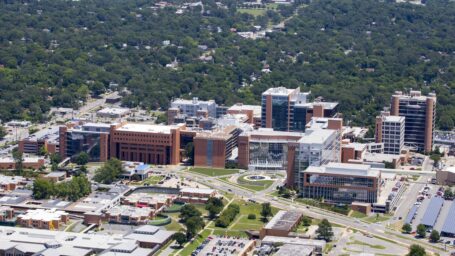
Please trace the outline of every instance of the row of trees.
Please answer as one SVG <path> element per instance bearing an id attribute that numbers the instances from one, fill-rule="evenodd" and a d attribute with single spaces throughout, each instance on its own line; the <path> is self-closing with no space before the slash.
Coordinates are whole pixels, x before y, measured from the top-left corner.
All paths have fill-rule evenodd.
<path id="1" fill-rule="evenodd" d="M 82 197 L 86 196 L 91 193 L 91 187 L 89 182 L 86 176 L 82 175 L 80 176 L 75 176 L 69 181 L 57 183 L 54 183 L 46 179 L 38 178 L 34 181 L 33 186 L 33 196 L 35 199 L 39 199 L 60 198 L 65 200 L 76 201 Z"/>
<path id="2" fill-rule="evenodd" d="M 421 224 L 420 223 L 417 227 L 416 232 L 417 236 L 421 238 L 425 238 L 427 235 L 427 228 L 425 225 Z M 437 242 L 440 240 L 440 233 L 436 230 L 433 229 L 430 234 L 429 238 L 430 242 L 436 243 Z M 410 234 L 412 231 L 412 227 L 409 223 L 405 223 L 402 228 L 403 233 Z"/>
<path id="3" fill-rule="evenodd" d="M 225 228 L 227 228 L 230 224 L 240 212 L 240 208 L 239 205 L 235 204 L 230 204 L 225 211 L 224 210 L 215 222 L 215 226 Z"/>

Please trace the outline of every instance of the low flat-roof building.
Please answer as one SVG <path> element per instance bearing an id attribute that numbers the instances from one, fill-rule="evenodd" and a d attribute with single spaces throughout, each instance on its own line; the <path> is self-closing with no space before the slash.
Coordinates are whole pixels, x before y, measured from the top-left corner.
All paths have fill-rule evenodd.
<path id="1" fill-rule="evenodd" d="M 455 185 L 455 166 L 450 166 L 446 167 L 442 170 L 438 170 L 436 173 L 436 179 L 438 184 L 441 185 Z"/>
<path id="2" fill-rule="evenodd" d="M 144 225 L 136 229 L 131 233 L 125 236 L 125 238 L 136 240 L 139 242 L 140 247 L 145 248 L 153 248 L 156 246 L 161 246 L 165 244 L 172 239 L 172 237 L 175 232 L 165 230 L 155 226 L 148 225 Z"/>
<path id="3" fill-rule="evenodd" d="M 17 188 L 22 187 L 28 183 L 27 179 L 21 176 L 8 176 L 0 175 L 0 192 L 9 191 L 15 190 Z"/>
<path id="4" fill-rule="evenodd" d="M 325 202 L 349 204 L 355 201 L 370 203 L 375 203 L 379 195 L 380 189 L 379 185 L 381 174 L 379 170 L 374 170 L 368 165 L 338 163 L 329 163 L 328 165 L 322 166 L 311 166 L 300 173 L 302 178 L 300 190 L 303 197 L 308 198 L 324 198 Z"/>
<path id="5" fill-rule="evenodd" d="M 138 225 L 143 225 L 147 224 L 149 220 L 153 217 L 154 209 L 147 207 L 136 207 L 125 205 L 119 205 L 121 206 L 116 206 L 107 210 L 106 215 L 107 220 L 111 223 L 127 224 Z"/>
<path id="6" fill-rule="evenodd" d="M 65 171 L 60 172 L 56 171 L 58 172 L 52 172 L 45 175 L 44 178 L 52 182 L 59 182 L 65 180 L 67 177 L 67 175 Z"/>
<path id="7" fill-rule="evenodd" d="M 286 237 L 293 229 L 299 225 L 301 220 L 303 216 L 303 213 L 298 211 L 286 211 L 280 210 L 260 231 L 260 237 L 261 239 L 267 236 L 282 236 Z"/>
<path id="8" fill-rule="evenodd" d="M 216 195 L 216 191 L 212 189 L 208 188 L 197 188 L 185 187 L 180 189 L 179 197 L 175 200 L 182 202 L 191 203 L 203 203 L 207 202 L 208 199 L 215 196 Z"/>
<path id="9" fill-rule="evenodd" d="M 69 220 L 69 216 L 66 212 L 58 210 L 52 209 L 36 209 L 34 210 L 29 210 L 24 214 L 20 214 L 17 218 L 17 224 L 23 227 L 54 230 L 59 228 L 60 224 L 62 223 L 66 224 Z"/>
<path id="10" fill-rule="evenodd" d="M 98 111 L 97 114 L 98 117 L 109 118 L 119 118 L 127 116 L 130 112 L 130 109 L 126 108 L 112 108 L 106 107 L 108 108 L 103 108 L 103 109 Z"/>
<path id="11" fill-rule="evenodd" d="M 166 206 L 170 206 L 177 197 L 177 195 L 173 194 L 167 194 L 147 193 L 132 193 L 122 199 L 122 205 L 128 205 L 136 207 L 149 207 L 155 210 L 155 214 L 161 212 L 162 208 Z"/>
<path id="12" fill-rule="evenodd" d="M 26 169 L 38 169 L 44 166 L 45 162 L 44 158 L 40 157 L 23 157 L 22 167 Z M 0 160 L 0 169 L 8 170 L 12 170 L 16 169 L 16 164 L 15 160 L 11 157 L 1 157 Z"/>

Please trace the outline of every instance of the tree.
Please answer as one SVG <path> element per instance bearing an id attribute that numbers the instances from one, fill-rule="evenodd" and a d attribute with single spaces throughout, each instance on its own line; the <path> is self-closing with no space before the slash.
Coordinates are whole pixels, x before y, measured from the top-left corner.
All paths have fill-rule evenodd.
<path id="1" fill-rule="evenodd" d="M 32 190 L 34 199 L 40 200 L 41 199 L 46 199 L 50 198 L 50 196 L 54 194 L 53 188 L 53 184 L 48 180 L 46 179 L 36 178 L 33 184 L 33 188 Z"/>
<path id="2" fill-rule="evenodd" d="M 48 153 L 48 152 L 45 146 L 44 145 L 40 147 L 38 153 L 38 155 L 43 156 L 47 155 Z"/>
<path id="3" fill-rule="evenodd" d="M 426 252 L 424 248 L 422 246 L 415 244 L 414 244 L 410 246 L 409 254 L 408 252 L 407 256 L 426 256 Z"/>
<path id="4" fill-rule="evenodd" d="M 222 199 L 216 197 L 212 197 L 211 199 L 210 197 L 206 204 L 206 209 L 209 213 L 209 218 L 213 219 L 216 215 L 220 213 L 224 206 Z"/>
<path id="5" fill-rule="evenodd" d="M 121 161 L 115 158 L 111 158 L 113 159 L 108 160 L 102 167 L 97 170 L 96 171 L 93 179 L 97 182 L 105 184 L 110 184 L 115 181 L 118 177 L 123 171 L 123 169 Z"/>
<path id="6" fill-rule="evenodd" d="M 15 169 L 20 172 L 23 170 L 23 161 L 24 161 L 23 157 L 23 153 L 19 150 L 16 148 L 17 149 L 13 150 L 12 154 L 15 164 Z"/>
<path id="7" fill-rule="evenodd" d="M 5 128 L 3 127 L 5 126 L 0 125 L 0 140 L 2 140 L 7 134 L 7 132 Z"/>
<path id="8" fill-rule="evenodd" d="M 436 230 L 432 230 L 432 231 L 429 238 L 430 242 L 435 243 L 439 241 L 440 239 L 440 235 L 438 231 Z"/>
<path id="9" fill-rule="evenodd" d="M 188 219 L 195 216 L 200 217 L 202 214 L 194 205 L 190 204 L 185 204 L 181 209 L 180 214 L 179 216 L 182 222 L 185 223 L 187 219 Z"/>
<path id="10" fill-rule="evenodd" d="M 301 221 L 303 226 L 310 226 L 312 222 L 312 219 L 311 218 L 307 216 L 303 216 L 302 221 Z"/>
<path id="11" fill-rule="evenodd" d="M 420 223 L 417 227 L 417 228 L 416 232 L 419 237 L 425 238 L 426 234 L 427 227 L 426 229 L 425 225 L 421 224 Z"/>
<path id="12" fill-rule="evenodd" d="M 197 232 L 203 228 L 205 224 L 204 223 L 203 219 L 199 216 L 193 216 L 189 218 L 188 217 L 184 223 L 186 227 L 186 235 L 188 240 L 192 238 Z"/>
<path id="13" fill-rule="evenodd" d="M 403 234 L 404 233 L 408 234 L 411 233 L 412 229 L 412 227 L 409 223 L 405 223 L 402 227 Z"/>
<path id="14" fill-rule="evenodd" d="M 184 233 L 180 232 L 178 232 L 173 235 L 173 239 L 176 240 L 176 241 L 179 245 L 179 247 L 182 247 L 183 244 L 187 242 L 187 237 Z"/>
<path id="15" fill-rule="evenodd" d="M 82 152 L 76 157 L 75 162 L 79 165 L 84 165 L 88 163 L 90 158 L 90 157 L 86 152 Z"/>
<path id="16" fill-rule="evenodd" d="M 332 238 L 334 234 L 333 233 L 332 227 L 330 223 L 327 219 L 323 219 L 318 225 L 318 229 L 316 231 L 317 237 L 320 239 L 322 239 L 328 242 L 331 241 Z"/>
<path id="17" fill-rule="evenodd" d="M 270 216 L 272 216 L 272 211 L 270 203 L 263 203 L 262 206 L 261 215 L 264 221 L 267 221 L 267 218 Z"/>
<path id="18" fill-rule="evenodd" d="M 248 217 L 246 218 L 251 219 L 253 220 L 256 219 L 256 215 L 253 213 L 248 214 Z"/>
<path id="19" fill-rule="evenodd" d="M 185 149 L 186 155 L 188 158 L 189 164 L 193 164 L 194 162 L 194 144 L 191 142 L 190 142 L 186 144 Z"/>
<path id="20" fill-rule="evenodd" d="M 449 188 L 447 188 L 444 192 L 444 199 L 449 200 L 453 198 L 454 196 L 454 195 L 453 191 Z"/>

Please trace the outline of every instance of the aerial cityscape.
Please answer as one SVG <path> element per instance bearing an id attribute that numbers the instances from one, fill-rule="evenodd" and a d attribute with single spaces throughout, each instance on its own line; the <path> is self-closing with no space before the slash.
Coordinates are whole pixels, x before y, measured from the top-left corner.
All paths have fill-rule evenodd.
<path id="1" fill-rule="evenodd" d="M 303 256 L 326 255 L 334 256 L 455 255 L 455 2 L 448 0 L 167 0 L 27 0 L 0 2 L 0 256 L 83 256 L 87 255 L 180 256 Z"/>

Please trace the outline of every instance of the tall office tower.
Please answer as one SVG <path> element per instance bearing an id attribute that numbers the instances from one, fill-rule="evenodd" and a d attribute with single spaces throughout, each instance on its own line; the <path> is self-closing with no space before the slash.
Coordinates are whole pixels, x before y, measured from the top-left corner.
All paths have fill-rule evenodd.
<path id="1" fill-rule="evenodd" d="M 411 91 L 410 94 L 403 94 L 401 91 L 397 91 L 392 97 L 391 104 L 391 115 L 405 117 L 405 145 L 420 151 L 428 152 L 432 150 L 434 133 L 436 108 L 436 94 L 432 93 L 428 94 L 428 96 L 422 96 L 420 91 Z"/>
<path id="2" fill-rule="evenodd" d="M 376 117 L 376 127 L 375 131 L 376 135 L 375 137 L 377 143 L 384 143 L 384 154 L 400 154 L 402 149 L 404 145 L 405 133 L 405 117 L 399 116 L 390 116 L 390 113 L 386 112 L 382 112 L 381 116 Z"/>
<path id="3" fill-rule="evenodd" d="M 261 108 L 261 126 L 264 128 L 272 128 L 277 131 L 292 131 L 301 132 L 305 131 L 305 127 L 312 117 L 335 117 L 337 110 L 337 103 L 325 102 L 319 102 L 311 103 L 306 100 L 311 92 L 300 92 L 300 88 L 292 89 L 281 87 L 271 88 L 262 93 Z"/>

